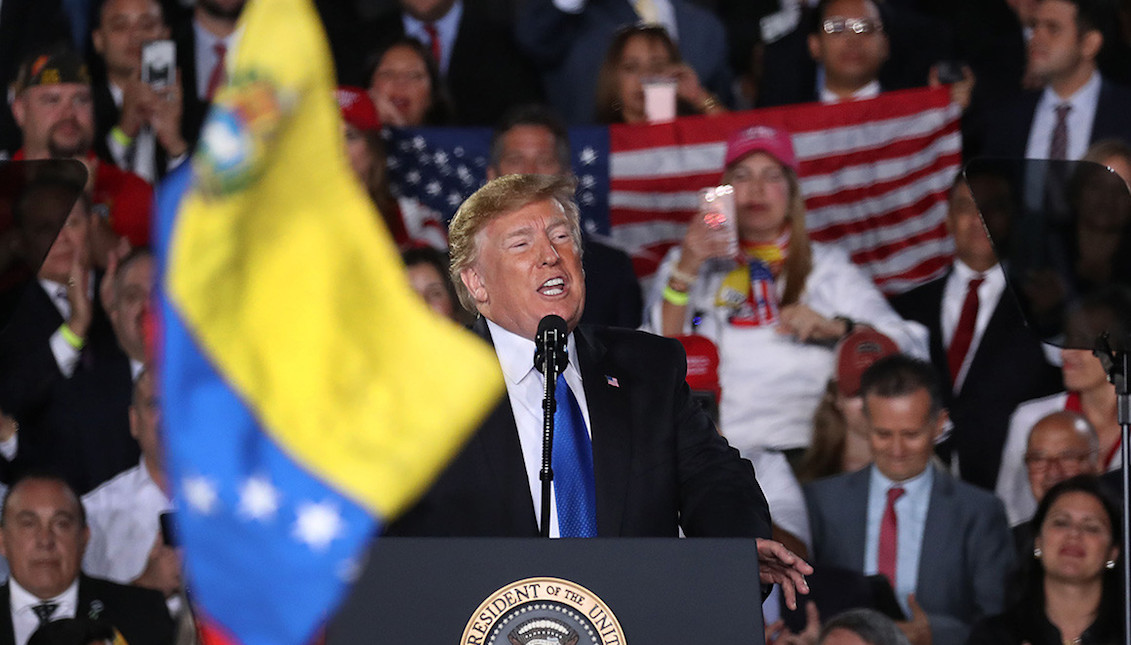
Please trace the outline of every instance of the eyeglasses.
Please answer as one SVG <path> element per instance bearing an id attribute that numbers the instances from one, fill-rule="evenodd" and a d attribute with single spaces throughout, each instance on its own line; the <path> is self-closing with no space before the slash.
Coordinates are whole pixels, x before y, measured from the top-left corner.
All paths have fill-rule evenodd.
<path id="1" fill-rule="evenodd" d="M 857 34 L 868 34 L 883 31 L 883 25 L 881 21 L 868 18 L 847 18 L 839 16 L 833 16 L 824 20 L 822 24 L 823 30 L 826 34 L 839 34 L 843 33 L 847 30 Z"/>
<path id="2" fill-rule="evenodd" d="M 1043 471 L 1047 469 L 1054 463 L 1063 470 L 1066 466 L 1074 466 L 1078 468 L 1087 461 L 1094 457 L 1095 453 L 1091 451 L 1075 451 L 1052 455 L 1048 455 L 1041 453 L 1026 453 L 1024 457 L 1025 462 L 1030 469 L 1036 471 Z"/>

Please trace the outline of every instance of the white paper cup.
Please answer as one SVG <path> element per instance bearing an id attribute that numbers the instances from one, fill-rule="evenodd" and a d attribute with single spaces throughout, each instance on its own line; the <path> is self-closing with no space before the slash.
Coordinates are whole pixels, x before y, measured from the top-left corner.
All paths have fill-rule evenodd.
<path id="1" fill-rule="evenodd" d="M 644 96 L 644 110 L 647 121 L 651 123 L 658 123 L 669 122 L 675 119 L 676 115 L 677 89 L 677 79 L 666 77 L 650 77 L 642 80 Z"/>

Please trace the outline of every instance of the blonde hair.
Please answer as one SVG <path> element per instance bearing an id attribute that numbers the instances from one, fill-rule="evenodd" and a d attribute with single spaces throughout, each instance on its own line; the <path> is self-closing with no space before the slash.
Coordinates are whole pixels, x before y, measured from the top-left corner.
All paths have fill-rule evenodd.
<path id="1" fill-rule="evenodd" d="M 472 266 L 478 258 L 477 235 L 485 226 L 498 217 L 511 213 L 533 203 L 551 201 L 561 208 L 569 223 L 571 237 L 580 257 L 582 251 L 579 210 L 573 198 L 576 188 L 576 180 L 571 176 L 564 177 L 552 175 L 507 175 L 490 181 L 472 195 L 460 206 L 449 226 L 450 276 L 460 302 L 469 311 L 477 314 L 477 306 L 474 298 L 462 280 L 460 275 L 463 270 Z"/>
<path id="2" fill-rule="evenodd" d="M 790 223 L 790 239 L 787 249 L 782 273 L 785 283 L 781 304 L 786 305 L 797 303 L 805 289 L 805 285 L 812 268 L 812 251 L 806 223 L 806 207 L 796 172 L 770 155 L 781 168 L 787 179 L 790 192 L 790 199 L 785 220 Z M 745 156 L 732 162 L 724 171 L 723 182 L 730 184 L 733 170 Z"/>

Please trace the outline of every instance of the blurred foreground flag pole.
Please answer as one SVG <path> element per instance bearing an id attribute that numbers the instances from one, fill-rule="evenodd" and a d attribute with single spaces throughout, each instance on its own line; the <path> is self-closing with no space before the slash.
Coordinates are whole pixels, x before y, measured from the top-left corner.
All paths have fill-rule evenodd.
<path id="1" fill-rule="evenodd" d="M 348 167 L 341 138 L 328 48 L 311 0 L 251 0 L 243 13 L 228 71 L 228 84 L 217 94 L 190 170 L 174 174 L 159 195 L 157 226 L 161 264 L 162 319 L 160 368 L 168 460 L 192 600 L 224 640 L 249 645 L 299 645 L 309 641 L 346 593 L 372 535 L 424 490 L 503 392 L 495 354 L 472 335 L 429 313 L 409 287 L 394 246 L 380 227 L 379 218 Z"/>

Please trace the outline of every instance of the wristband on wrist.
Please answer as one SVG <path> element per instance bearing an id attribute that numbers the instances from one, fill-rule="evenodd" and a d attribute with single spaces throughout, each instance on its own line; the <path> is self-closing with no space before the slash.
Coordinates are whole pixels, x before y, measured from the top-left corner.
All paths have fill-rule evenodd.
<path id="1" fill-rule="evenodd" d="M 688 305 L 689 301 L 689 297 L 688 293 L 678 291 L 669 285 L 666 285 L 663 291 L 663 299 L 670 304 L 677 306 L 684 307 Z"/>
<path id="2" fill-rule="evenodd" d="M 845 325 L 845 331 L 844 336 L 847 336 L 853 332 L 856 326 L 856 322 L 850 318 L 843 316 L 835 316 L 834 319 L 843 322 Z"/>
<path id="3" fill-rule="evenodd" d="M 114 141 L 124 147 L 128 147 L 133 143 L 134 139 L 123 131 L 120 126 L 116 125 L 111 129 L 110 134 Z"/>
<path id="4" fill-rule="evenodd" d="M 76 350 L 81 350 L 85 344 L 85 340 L 74 332 L 65 322 L 60 326 L 59 330 L 63 338 L 70 346 Z"/>
<path id="5" fill-rule="evenodd" d="M 697 275 L 683 271 L 677 266 L 672 266 L 669 276 L 681 282 L 691 285 L 695 283 L 697 279 Z"/>

